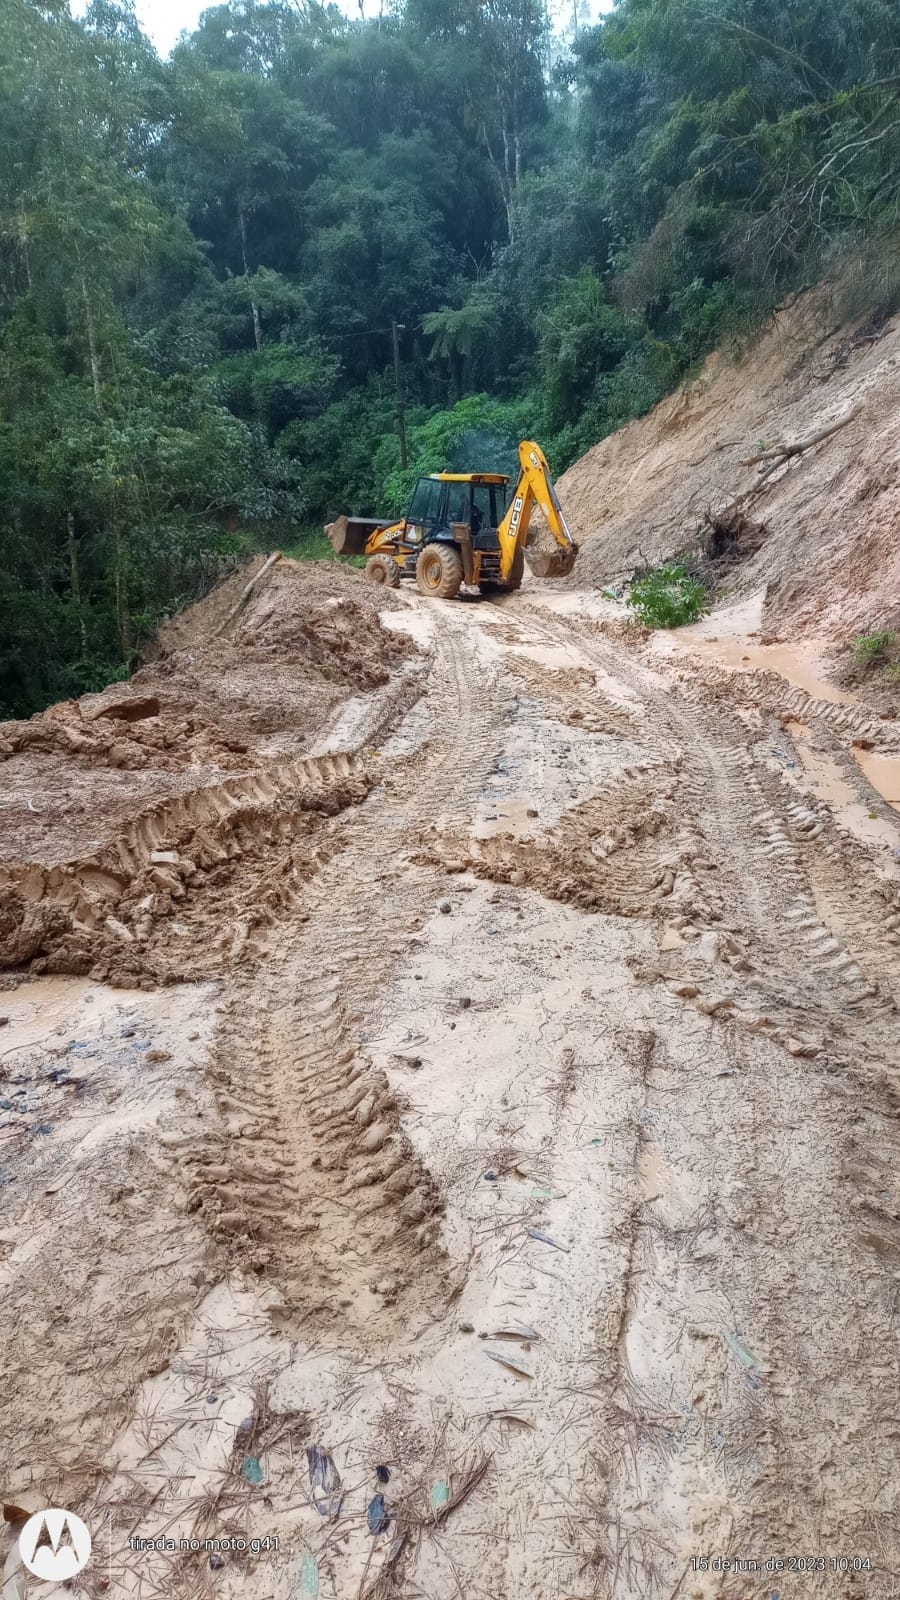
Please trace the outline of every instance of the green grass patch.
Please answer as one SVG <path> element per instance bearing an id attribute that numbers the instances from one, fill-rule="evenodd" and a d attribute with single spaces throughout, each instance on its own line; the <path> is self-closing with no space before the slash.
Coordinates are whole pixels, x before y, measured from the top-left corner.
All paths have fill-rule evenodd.
<path id="1" fill-rule="evenodd" d="M 867 667 L 876 663 L 883 663 L 896 645 L 900 643 L 900 635 L 888 629 L 881 629 L 855 638 L 853 648 L 855 661 L 862 667 Z"/>

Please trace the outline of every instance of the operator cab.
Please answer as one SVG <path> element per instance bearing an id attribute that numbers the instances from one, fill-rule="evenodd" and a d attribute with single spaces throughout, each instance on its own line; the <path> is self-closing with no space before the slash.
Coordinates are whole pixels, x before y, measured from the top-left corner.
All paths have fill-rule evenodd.
<path id="1" fill-rule="evenodd" d="M 416 549 L 429 542 L 454 542 L 453 524 L 463 524 L 471 527 L 473 549 L 488 552 L 499 551 L 498 527 L 506 512 L 509 496 L 509 478 L 498 474 L 463 475 L 442 474 L 420 478 L 412 497 L 404 526 L 403 540 Z"/>

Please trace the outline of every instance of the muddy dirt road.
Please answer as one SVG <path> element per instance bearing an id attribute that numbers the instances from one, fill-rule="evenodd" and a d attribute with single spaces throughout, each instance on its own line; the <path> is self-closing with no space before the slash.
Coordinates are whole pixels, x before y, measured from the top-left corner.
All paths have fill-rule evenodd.
<path id="1" fill-rule="evenodd" d="M 502 604 L 405 601 L 386 621 L 420 642 L 419 699 L 386 726 L 383 699 L 360 697 L 337 713 L 308 755 L 326 782 L 365 766 L 366 781 L 322 821 L 304 871 L 253 938 L 219 939 L 223 970 L 168 990 L 112 990 L 87 978 L 39 977 L 3 997 L 5 1090 L 35 1097 L 28 1139 L 4 1150 L 4 1495 L 25 1510 L 48 1501 L 78 1510 L 94 1532 L 94 1557 L 73 1588 L 90 1596 L 401 1597 L 562 1600 L 900 1594 L 898 1347 L 900 1232 L 900 814 L 867 782 L 852 741 L 891 763 L 900 751 L 895 725 L 766 672 L 622 643 L 612 607 L 531 587 Z"/>

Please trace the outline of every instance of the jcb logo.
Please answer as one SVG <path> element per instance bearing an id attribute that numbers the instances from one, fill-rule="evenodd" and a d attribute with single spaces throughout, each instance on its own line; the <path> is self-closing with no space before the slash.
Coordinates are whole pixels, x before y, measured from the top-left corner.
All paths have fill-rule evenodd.
<path id="1" fill-rule="evenodd" d="M 64 1581 L 70 1579 L 83 1569 L 90 1558 L 92 1543 L 90 1534 L 84 1522 L 74 1513 L 58 1508 L 50 1508 L 33 1515 L 25 1524 L 19 1537 L 19 1550 L 24 1566 L 37 1578 L 47 1581 Z"/>

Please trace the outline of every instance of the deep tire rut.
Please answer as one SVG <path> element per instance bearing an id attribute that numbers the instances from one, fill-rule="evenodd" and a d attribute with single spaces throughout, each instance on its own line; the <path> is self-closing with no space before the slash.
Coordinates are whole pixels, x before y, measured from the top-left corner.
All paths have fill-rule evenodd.
<path id="1" fill-rule="evenodd" d="M 460 637 L 462 625 L 448 620 L 437 645 L 430 696 L 429 729 L 421 754 L 385 771 L 370 797 L 342 827 L 343 843 L 270 936 L 267 957 L 257 975 L 237 985 L 222 1014 L 212 1072 L 223 1123 L 213 1138 L 182 1153 L 194 1205 L 230 1258 L 265 1274 L 282 1291 L 283 1309 L 276 1320 L 294 1330 L 310 1317 L 335 1317 L 362 1337 L 385 1336 L 400 1315 L 425 1315 L 446 1299 L 450 1282 L 437 1240 L 441 1197 L 401 1129 L 402 1104 L 381 1072 L 373 1068 L 359 1026 L 436 899 L 441 877 L 434 870 L 402 871 L 432 818 L 472 808 L 493 756 L 499 703 L 491 670 L 476 668 Z"/>

